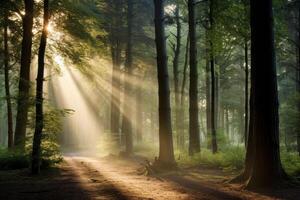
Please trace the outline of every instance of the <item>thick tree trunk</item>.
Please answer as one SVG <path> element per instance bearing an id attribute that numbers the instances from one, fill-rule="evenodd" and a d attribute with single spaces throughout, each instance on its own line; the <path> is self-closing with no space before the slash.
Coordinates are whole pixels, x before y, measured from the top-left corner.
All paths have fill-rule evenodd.
<path id="1" fill-rule="evenodd" d="M 20 149 L 24 149 L 25 147 L 26 128 L 28 116 L 29 102 L 30 77 L 31 53 L 32 55 L 32 41 L 33 33 L 32 35 L 33 21 L 33 14 L 34 0 L 24 0 L 25 6 L 25 14 L 23 18 L 23 35 L 21 55 L 20 75 L 19 84 L 19 91 L 17 105 L 16 127 L 15 128 L 15 146 Z"/>
<path id="2" fill-rule="evenodd" d="M 155 10 L 155 33 L 157 53 L 157 65 L 158 79 L 159 93 L 158 91 L 159 97 L 159 155 L 158 162 L 161 166 L 168 167 L 173 167 L 176 165 L 174 157 L 173 142 L 172 134 L 171 117 L 170 98 L 169 81 L 167 59 L 167 54 L 165 37 L 164 22 L 164 0 L 154 0 Z"/>
<path id="3" fill-rule="evenodd" d="M 38 58 L 38 69 L 36 83 L 37 81 L 36 92 L 36 98 L 35 102 L 36 108 L 36 114 L 35 131 L 33 141 L 32 157 L 32 161 L 31 170 L 32 174 L 39 174 L 40 170 L 41 154 L 41 147 L 42 133 L 44 125 L 43 110 L 43 92 L 44 74 L 45 60 L 45 56 L 47 40 L 48 33 L 47 28 L 50 16 L 49 9 L 49 0 L 44 0 L 44 19 L 43 30 L 40 43 Z"/>
<path id="4" fill-rule="evenodd" d="M 9 13 L 5 12 L 4 25 L 4 66 L 5 86 L 6 101 L 7 109 L 7 114 L 8 142 L 8 148 L 10 149 L 12 148 L 14 144 L 13 132 L 13 128 L 12 109 L 11 99 L 10 88 L 9 69 L 9 55 L 8 36 L 8 14 Z"/>
<path id="5" fill-rule="evenodd" d="M 132 130 L 131 115 L 130 98 L 132 91 L 131 83 L 129 81 L 129 77 L 133 76 L 132 75 L 132 59 L 133 61 L 132 54 L 132 34 L 133 12 L 133 4 L 132 0 L 127 0 L 127 21 L 128 25 L 127 30 L 127 41 L 126 58 L 125 65 L 126 69 L 125 78 L 124 99 L 124 127 L 123 131 L 125 135 L 125 150 L 126 154 L 132 154 L 133 152 L 133 143 Z"/>
<path id="6" fill-rule="evenodd" d="M 286 174 L 283 169 L 281 164 L 279 148 L 279 128 L 278 101 L 277 80 L 274 42 L 273 21 L 272 0 L 261 1 L 257 0 L 251 0 L 251 58 L 252 62 L 251 73 L 250 125 L 246 157 L 246 162 L 245 171 L 242 177 L 246 182 L 248 188 L 257 188 L 278 186 L 282 180 L 287 178 Z"/>
<path id="7" fill-rule="evenodd" d="M 174 87 L 175 99 L 175 124 L 177 140 L 177 145 L 180 149 L 181 143 L 180 139 L 181 140 L 182 139 L 181 135 L 183 134 L 180 129 L 180 120 L 182 120 L 180 116 L 182 115 L 181 111 L 180 102 L 179 80 L 179 61 L 181 49 L 181 25 L 179 13 L 179 3 L 177 2 L 175 14 L 176 26 L 177 31 L 176 38 L 176 45 L 174 53 L 173 66 Z"/>
<path id="8" fill-rule="evenodd" d="M 189 155 L 200 152 L 199 122 L 198 103 L 198 77 L 197 54 L 197 47 L 196 30 L 195 7 L 195 1 L 193 0 L 189 0 L 188 3 L 189 28 L 190 42 L 190 53 L 189 51 L 190 59 L 190 78 L 189 101 L 189 121 L 190 119 L 189 128 Z"/>

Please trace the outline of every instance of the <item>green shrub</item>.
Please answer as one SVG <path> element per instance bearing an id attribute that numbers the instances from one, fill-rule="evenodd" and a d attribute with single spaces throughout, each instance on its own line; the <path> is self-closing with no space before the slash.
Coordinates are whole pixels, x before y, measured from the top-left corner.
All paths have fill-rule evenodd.
<path id="1" fill-rule="evenodd" d="M 233 147 L 235 148 L 226 149 L 225 151 L 214 154 L 210 150 L 206 149 L 202 149 L 200 154 L 196 154 L 192 157 L 191 157 L 186 154 L 181 154 L 176 155 L 176 158 L 180 158 L 178 160 L 179 165 L 186 166 L 203 166 L 213 168 L 217 168 L 225 170 L 241 170 L 244 166 L 244 158 L 245 152 L 244 148 L 238 147 Z"/>
<path id="2" fill-rule="evenodd" d="M 281 155 L 282 164 L 285 169 L 287 173 L 293 176 L 299 176 L 300 174 L 300 159 L 299 155 L 295 152 L 291 152 L 283 151 L 282 150 Z"/>
<path id="3" fill-rule="evenodd" d="M 28 168 L 29 164 L 29 158 L 27 155 L 17 152 L 11 152 L 4 150 L 0 150 L 0 170 L 11 170 Z"/>

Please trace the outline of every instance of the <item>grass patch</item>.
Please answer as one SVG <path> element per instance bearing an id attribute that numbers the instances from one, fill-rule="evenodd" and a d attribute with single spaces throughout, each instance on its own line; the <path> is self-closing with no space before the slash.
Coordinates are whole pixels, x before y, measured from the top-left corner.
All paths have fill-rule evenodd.
<path id="1" fill-rule="evenodd" d="M 244 165 L 244 158 L 245 152 L 244 148 L 238 147 L 234 147 L 215 154 L 213 154 L 210 150 L 206 149 L 202 149 L 201 152 L 191 157 L 186 154 L 188 153 L 177 153 L 176 157 L 179 165 L 185 167 L 194 167 L 201 166 L 213 168 L 216 168 L 228 171 L 232 171 L 239 170 L 243 169 Z"/>

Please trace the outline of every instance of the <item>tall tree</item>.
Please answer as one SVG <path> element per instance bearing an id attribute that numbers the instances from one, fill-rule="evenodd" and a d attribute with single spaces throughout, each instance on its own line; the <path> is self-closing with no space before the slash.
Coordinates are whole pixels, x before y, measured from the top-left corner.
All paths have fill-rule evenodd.
<path id="1" fill-rule="evenodd" d="M 245 180 L 248 188 L 272 187 L 278 185 L 283 180 L 288 178 L 281 164 L 279 146 L 279 134 L 278 95 L 274 40 L 273 19 L 272 0 L 261 1 L 257 0 L 251 0 L 250 4 L 251 14 L 251 86 L 249 135 L 247 145 L 247 149 L 245 165 L 245 169 L 242 175 L 235 180 Z"/>
<path id="2" fill-rule="evenodd" d="M 133 4 L 132 0 L 127 0 L 127 45 L 126 54 L 125 67 L 126 67 L 125 80 L 127 79 L 124 84 L 125 84 L 124 93 L 124 113 L 125 117 L 123 118 L 124 122 L 124 128 L 125 140 L 126 140 L 125 144 L 126 150 L 125 150 L 127 154 L 132 154 L 133 148 L 132 127 L 130 116 L 131 116 L 131 109 L 129 106 L 130 97 L 132 92 L 131 82 L 129 82 L 129 77 L 132 77 L 132 59 L 133 61 L 132 54 L 132 44 L 133 46 L 132 39 L 132 33 L 133 13 Z"/>
<path id="3" fill-rule="evenodd" d="M 155 14 L 155 37 L 157 53 L 157 70 L 158 76 L 159 112 L 159 155 L 158 162 L 161 166 L 166 167 L 174 167 L 175 163 L 173 144 L 172 132 L 171 119 L 170 96 L 169 81 L 167 58 L 166 42 L 165 38 L 164 19 L 164 0 L 154 0 Z"/>
<path id="4" fill-rule="evenodd" d="M 20 70 L 19 85 L 19 91 L 17 105 L 16 127 L 15 128 L 15 144 L 19 149 L 24 149 L 25 145 L 26 130 L 26 126 L 28 117 L 29 101 L 30 77 L 31 53 L 32 55 L 32 40 L 33 36 L 32 32 L 33 24 L 34 0 L 24 0 L 25 9 L 25 13 L 23 17 L 23 37 L 22 41 L 21 60 Z"/>
<path id="5" fill-rule="evenodd" d="M 47 28 L 49 23 L 50 16 L 49 9 L 49 0 L 44 0 L 44 7 L 43 28 L 41 37 L 39 50 L 38 57 L 38 69 L 36 83 L 37 83 L 36 88 L 36 98 L 35 102 L 36 110 L 36 114 L 35 129 L 33 141 L 32 154 L 32 161 L 31 170 L 32 174 L 38 174 L 40 171 L 41 151 L 41 147 L 42 133 L 44 125 L 43 108 L 43 91 L 44 79 L 45 57 L 46 49 L 48 32 Z"/>
<path id="6" fill-rule="evenodd" d="M 249 41 L 245 40 L 244 48 L 245 58 L 244 57 L 245 61 L 245 119 L 244 134 L 245 146 L 247 146 L 248 135 L 249 117 L 249 70 L 248 53 L 248 42 Z"/>
<path id="7" fill-rule="evenodd" d="M 199 118 L 198 113 L 199 115 L 198 102 L 198 77 L 197 54 L 197 47 L 196 30 L 195 7 L 195 1 L 193 0 L 189 0 L 188 3 L 189 32 L 190 42 L 190 49 L 189 53 L 190 57 L 189 61 L 190 65 L 190 78 L 189 101 L 189 121 L 190 119 L 189 128 L 189 154 L 192 155 L 200 151 L 200 147 L 199 124 Z"/>
<path id="8" fill-rule="evenodd" d="M 211 82 L 211 112 L 210 117 L 211 123 L 210 121 L 211 126 L 212 142 L 212 152 L 215 153 L 218 151 L 217 141 L 216 122 L 216 111 L 215 113 L 216 107 L 216 90 L 215 67 L 215 58 L 214 54 L 213 33 L 212 33 L 214 30 L 214 0 L 210 0 L 209 3 L 209 13 L 210 33 L 209 48 L 210 52 L 210 62 Z"/>
<path id="9" fill-rule="evenodd" d="M 10 68 L 9 63 L 9 53 L 8 38 L 8 34 L 9 16 L 8 11 L 5 11 L 4 16 L 4 41 L 4 66 L 5 86 L 6 101 L 7 109 L 7 118 L 8 138 L 8 148 L 12 148 L 14 144 L 13 131 L 12 107 L 10 90 L 10 86 L 9 69 Z"/>

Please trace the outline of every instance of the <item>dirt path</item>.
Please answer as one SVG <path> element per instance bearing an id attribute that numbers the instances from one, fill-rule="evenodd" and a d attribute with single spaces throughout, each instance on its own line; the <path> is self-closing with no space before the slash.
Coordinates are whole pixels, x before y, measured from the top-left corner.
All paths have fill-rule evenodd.
<path id="1" fill-rule="evenodd" d="M 280 196 L 284 199 L 299 199 L 300 190 L 291 189 L 275 193 L 273 191 L 265 195 L 241 190 L 236 187 L 222 183 L 224 177 L 224 173 L 214 170 L 188 169 L 173 173 L 166 174 L 159 177 L 150 177 L 139 175 L 137 169 L 140 168 L 139 162 L 135 160 L 120 160 L 115 157 L 103 158 L 99 158 L 72 156 L 65 156 L 65 163 L 60 166 L 59 170 L 37 177 L 28 177 L 26 171 L 0 173 L 0 199 L 7 200 L 28 199 L 59 200 L 75 200 L 96 199 L 121 200 L 125 199 L 134 200 L 142 200 L 146 199 L 161 200 L 192 200 L 196 199 L 219 200 L 251 199 L 255 200 L 266 199 L 281 199 L 270 196 Z"/>
<path id="2" fill-rule="evenodd" d="M 256 199 L 254 200 L 267 199 L 281 199 L 278 197 L 282 196 L 286 199 L 298 199 L 300 192 L 294 189 L 292 190 L 265 193 L 265 195 L 247 191 L 241 190 L 238 187 L 223 183 L 224 178 L 224 173 L 214 170 L 204 169 L 206 170 L 194 169 L 184 170 L 176 173 L 166 174 L 157 178 L 138 175 L 137 170 L 140 168 L 139 161 L 120 160 L 116 158 L 111 158 L 101 159 L 85 157 L 66 157 L 67 163 L 75 169 L 82 182 L 94 181 L 94 185 L 88 185 L 85 187 L 90 193 L 93 198 L 96 198 L 99 193 L 102 189 L 103 183 L 109 183 L 124 199 L 151 199 L 160 200 L 165 199 L 176 200 L 182 199 L 191 200 L 196 199 L 223 200 Z M 276 197 L 269 197 L 271 196 L 278 196 Z"/>

